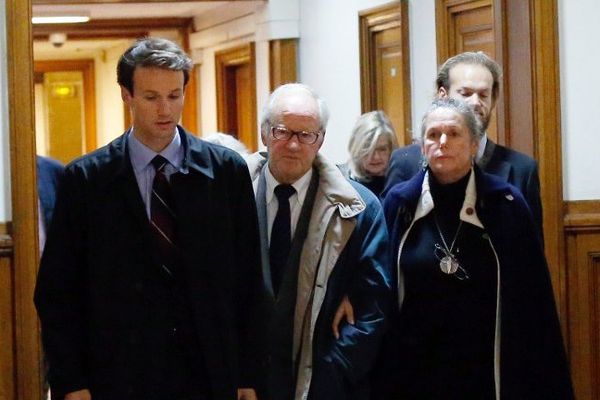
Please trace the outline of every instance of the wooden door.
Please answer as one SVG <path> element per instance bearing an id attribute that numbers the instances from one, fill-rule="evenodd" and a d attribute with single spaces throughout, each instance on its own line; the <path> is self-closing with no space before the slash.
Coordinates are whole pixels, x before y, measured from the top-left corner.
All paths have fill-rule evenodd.
<path id="1" fill-rule="evenodd" d="M 438 64 L 442 65 L 447 58 L 460 53 L 470 51 L 482 51 L 495 60 L 496 51 L 492 0 L 437 0 L 437 6 L 436 10 L 438 26 L 437 35 L 438 45 L 437 52 Z M 497 108 L 492 112 L 487 132 L 488 136 L 494 141 L 502 144 L 506 143 L 505 138 L 499 135 L 497 112 Z"/>
<path id="2" fill-rule="evenodd" d="M 44 99 L 36 99 L 36 103 L 43 105 L 42 110 L 36 110 L 36 120 L 40 121 L 43 126 L 37 126 L 36 130 L 45 136 L 46 155 L 66 163 L 85 153 L 96 149 L 96 116 L 94 66 L 94 60 L 65 60 L 35 61 L 34 66 L 35 74 L 41 80 L 35 84 L 42 84 L 42 90 L 36 90 L 36 96 L 42 96 Z"/>
<path id="3" fill-rule="evenodd" d="M 257 139 L 256 85 L 255 72 L 254 46 L 252 42 L 251 44 L 219 52 L 215 54 L 217 86 L 217 120 L 218 130 L 224 133 L 230 134 L 243 143 L 251 152 L 256 151 L 258 146 Z"/>
<path id="4" fill-rule="evenodd" d="M 360 13 L 361 79 L 361 100 L 363 113 L 375 110 L 383 110 L 389 117 L 396 131 L 398 142 L 400 146 L 412 143 L 411 121 L 410 78 L 408 40 L 408 8 L 407 1 L 396 2 Z"/>

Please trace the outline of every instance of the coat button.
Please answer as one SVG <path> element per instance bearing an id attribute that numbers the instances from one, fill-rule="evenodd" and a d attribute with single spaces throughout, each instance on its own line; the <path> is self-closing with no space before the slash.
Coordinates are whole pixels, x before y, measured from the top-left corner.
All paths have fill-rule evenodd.
<path id="1" fill-rule="evenodd" d="M 474 211 L 472 207 L 468 207 L 466 210 L 466 214 L 468 215 L 472 215 L 474 212 Z"/>

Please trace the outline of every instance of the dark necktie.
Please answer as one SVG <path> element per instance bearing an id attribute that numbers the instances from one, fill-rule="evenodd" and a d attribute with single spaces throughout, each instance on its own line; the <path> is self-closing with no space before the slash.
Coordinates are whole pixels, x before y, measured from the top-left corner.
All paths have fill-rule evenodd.
<path id="1" fill-rule="evenodd" d="M 150 220 L 157 245 L 161 263 L 170 275 L 175 267 L 175 256 L 176 252 L 175 241 L 175 222 L 176 216 L 174 211 L 173 202 L 170 185 L 164 171 L 167 161 L 164 157 L 158 155 L 151 161 L 156 173 L 153 181 L 150 208 Z"/>
<path id="2" fill-rule="evenodd" d="M 279 185 L 274 189 L 274 193 L 278 201 L 278 209 L 272 227 L 270 245 L 270 262 L 272 283 L 275 294 L 277 294 L 282 280 L 284 270 L 291 247 L 291 217 L 289 199 L 296 191 L 291 185 Z"/>

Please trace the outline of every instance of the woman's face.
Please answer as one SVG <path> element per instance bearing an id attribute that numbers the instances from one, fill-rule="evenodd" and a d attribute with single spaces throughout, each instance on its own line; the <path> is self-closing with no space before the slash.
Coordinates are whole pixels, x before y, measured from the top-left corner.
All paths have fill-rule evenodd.
<path id="1" fill-rule="evenodd" d="M 377 141 L 373 151 L 365 156 L 361 160 L 363 169 L 367 172 L 369 176 L 384 176 L 388 167 L 391 151 L 391 147 L 388 139 L 384 137 L 380 136 Z"/>
<path id="2" fill-rule="evenodd" d="M 456 182 L 467 174 L 471 167 L 471 161 L 476 153 L 478 145 L 472 138 L 462 116 L 454 110 L 446 108 L 439 108 L 429 114 L 425 122 L 426 129 L 424 134 L 422 151 L 432 172 L 438 181 L 444 184 Z"/>

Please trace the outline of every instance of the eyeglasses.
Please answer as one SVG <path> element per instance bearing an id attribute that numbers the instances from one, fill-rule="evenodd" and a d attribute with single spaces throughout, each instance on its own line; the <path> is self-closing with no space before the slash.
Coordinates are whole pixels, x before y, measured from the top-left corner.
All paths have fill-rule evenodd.
<path id="1" fill-rule="evenodd" d="M 321 132 L 294 131 L 288 129 L 284 126 L 272 126 L 271 129 L 271 133 L 274 138 L 278 140 L 288 141 L 295 135 L 300 143 L 310 145 L 315 143 L 318 139 L 321 133 Z"/>

